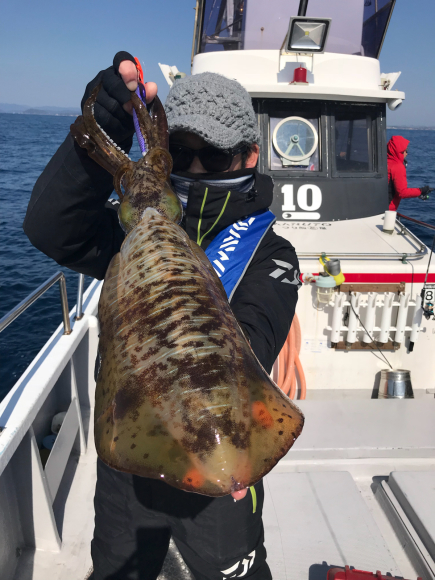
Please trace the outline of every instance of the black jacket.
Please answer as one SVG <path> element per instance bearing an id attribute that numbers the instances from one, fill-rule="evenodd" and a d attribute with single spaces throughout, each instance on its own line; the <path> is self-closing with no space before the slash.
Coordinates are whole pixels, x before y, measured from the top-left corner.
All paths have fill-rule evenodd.
<path id="1" fill-rule="evenodd" d="M 124 238 L 115 207 L 107 201 L 113 189 L 113 177 L 90 159 L 85 151 L 76 145 L 69 134 L 35 184 L 23 226 L 25 232 L 34 246 L 63 266 L 102 280 L 110 261 L 119 250 Z M 269 372 L 288 334 L 296 307 L 298 286 L 294 283 L 299 267 L 295 251 L 291 244 L 270 229 L 265 235 L 231 301 L 232 310 L 251 341 L 252 348 L 265 369 Z M 236 221 L 271 205 L 274 185 L 269 177 L 255 172 L 255 187 L 248 193 L 233 192 L 221 218 L 202 243 L 203 250 L 220 231 Z M 184 226 L 190 238 L 196 241 L 199 216 L 205 186 L 196 182 L 190 190 Z M 219 215 L 229 188 L 209 187 L 206 204 L 202 213 L 201 232 L 207 232 Z M 281 262 L 289 264 L 287 269 Z"/>

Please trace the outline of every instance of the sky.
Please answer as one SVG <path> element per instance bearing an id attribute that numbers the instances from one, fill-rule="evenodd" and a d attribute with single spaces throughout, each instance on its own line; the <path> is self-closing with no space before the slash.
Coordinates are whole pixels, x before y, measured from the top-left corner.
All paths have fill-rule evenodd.
<path id="1" fill-rule="evenodd" d="M 189 73 L 196 0 L 160 0 L 152 2 L 145 0 L 74 0 L 69 2 L 49 0 L 3 0 L 1 5 L 0 62 L 0 102 L 27 105 L 34 107 L 47 106 L 78 107 L 86 85 L 100 70 L 110 66 L 116 51 L 126 50 L 138 57 L 144 65 L 146 79 L 158 82 L 160 96 L 164 101 L 169 88 L 158 66 L 158 62 L 177 66 L 179 70 Z M 435 7 L 435 0 L 397 0 L 396 5 L 380 58 L 382 72 L 403 71 L 394 88 L 406 92 L 406 100 L 396 112 L 388 112 L 388 124 L 403 126 L 435 126 L 435 70 L 432 44 Z"/>

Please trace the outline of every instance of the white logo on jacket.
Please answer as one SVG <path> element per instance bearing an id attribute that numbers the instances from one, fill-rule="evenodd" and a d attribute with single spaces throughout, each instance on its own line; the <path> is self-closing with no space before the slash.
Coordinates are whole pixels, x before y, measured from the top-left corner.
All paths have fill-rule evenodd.
<path id="1" fill-rule="evenodd" d="M 241 239 L 241 232 L 248 231 L 250 225 L 255 221 L 255 217 L 252 217 L 245 222 L 239 221 L 233 225 L 229 232 L 231 235 L 224 239 L 219 248 L 218 254 L 220 259 L 213 260 L 214 268 L 219 278 L 220 278 L 225 271 L 226 267 L 221 263 L 230 260 L 231 256 L 226 253 L 229 252 L 233 252 Z"/>
<path id="2" fill-rule="evenodd" d="M 284 274 L 286 274 L 295 267 L 291 264 L 281 260 L 273 259 L 274 263 L 280 267 L 273 271 L 269 276 L 275 278 L 275 279 L 279 278 Z M 292 281 L 285 277 L 280 279 L 280 282 L 295 285 L 301 285 L 301 280 L 300 280 L 298 271 L 295 269 L 293 273 L 293 279 Z"/>
<path id="3" fill-rule="evenodd" d="M 232 578 L 239 578 L 245 576 L 247 572 L 252 566 L 254 562 L 255 558 L 255 549 L 245 558 L 226 570 L 220 571 L 225 575 L 223 580 L 226 580 Z M 243 566 L 242 570 L 240 570 L 240 566 Z"/>

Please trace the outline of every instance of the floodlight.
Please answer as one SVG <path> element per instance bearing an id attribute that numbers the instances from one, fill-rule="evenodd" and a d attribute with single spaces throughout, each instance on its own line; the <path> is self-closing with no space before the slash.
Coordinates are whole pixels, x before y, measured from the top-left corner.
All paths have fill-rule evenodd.
<path id="1" fill-rule="evenodd" d="M 393 99 L 395 100 L 390 100 L 388 101 L 388 105 L 389 109 L 393 111 L 397 109 L 402 103 L 403 102 L 402 99 Z"/>
<path id="2" fill-rule="evenodd" d="M 284 50 L 288 52 L 323 53 L 329 30 L 331 19 L 324 18 L 291 17 Z"/>

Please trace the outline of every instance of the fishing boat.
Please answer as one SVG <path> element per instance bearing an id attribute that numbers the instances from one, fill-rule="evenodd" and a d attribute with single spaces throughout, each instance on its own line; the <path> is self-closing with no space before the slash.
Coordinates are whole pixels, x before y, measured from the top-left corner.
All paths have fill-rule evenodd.
<path id="1" fill-rule="evenodd" d="M 293 243 L 299 256 L 302 283 L 297 310 L 299 324 L 287 341 L 271 374 L 297 402 L 307 418 L 303 433 L 290 451 L 265 478 L 264 526 L 268 559 L 274 580 L 325 579 L 331 567 L 347 567 L 405 578 L 435 579 L 435 320 L 434 316 L 435 262 L 431 250 L 407 228 L 405 216 L 386 214 L 388 199 L 386 147 L 386 106 L 394 112 L 406 96 L 394 87 L 400 73 L 382 73 L 378 59 L 396 0 L 325 1 L 315 0 L 197 0 L 192 53 L 192 75 L 209 70 L 238 80 L 251 95 L 261 131 L 259 170 L 274 178 L 275 231 Z M 94 280 L 84 294 L 81 276 L 76 307 L 68 313 L 64 276 L 59 272 L 0 321 L 1 331 L 53 284 L 60 283 L 64 320 L 0 405 L 0 580 L 83 580 L 91 574 L 90 541 L 92 537 L 96 455 L 93 441 L 94 367 L 98 343 L 97 307 L 102 284 Z M 192 578 L 172 544 L 160 579 Z M 297 283 L 298 274 L 287 264 L 278 262 L 272 276 L 283 283 Z M 255 558 L 255 552 L 223 574 L 223 578 L 245 577 Z M 182 75 L 174 64 L 160 66 L 169 84 Z M 45 438 L 51 434 L 51 450 L 42 449 Z M 217 272 L 225 267 L 225 261 L 216 261 Z"/>

